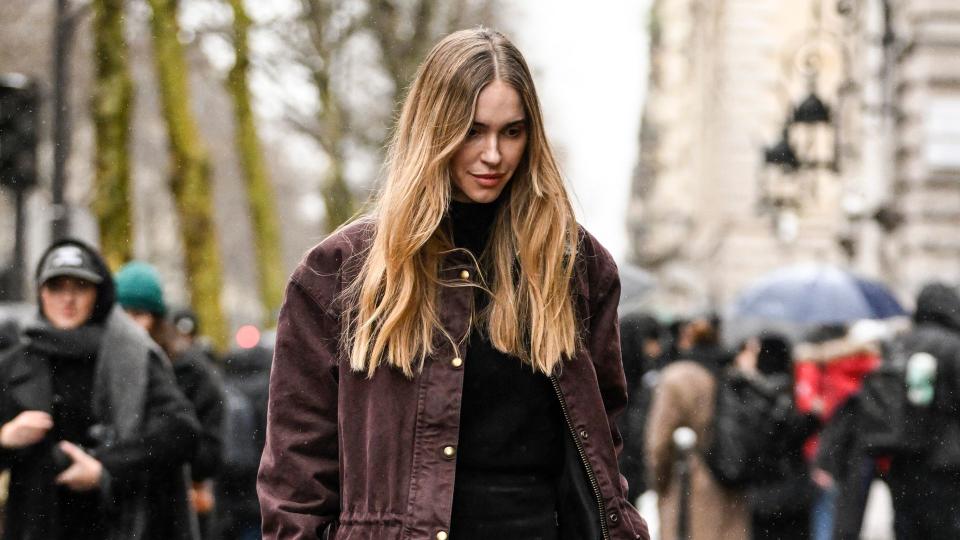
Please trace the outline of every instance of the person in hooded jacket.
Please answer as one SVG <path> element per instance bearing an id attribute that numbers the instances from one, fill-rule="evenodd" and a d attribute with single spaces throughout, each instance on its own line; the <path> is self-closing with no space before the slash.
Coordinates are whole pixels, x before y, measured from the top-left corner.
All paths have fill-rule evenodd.
<path id="1" fill-rule="evenodd" d="M 167 309 L 159 274 L 153 266 L 141 261 L 131 261 L 123 266 L 115 276 L 118 303 L 136 323 L 142 327 L 170 358 L 177 384 L 194 407 L 202 428 L 196 451 L 189 461 L 193 483 L 191 490 L 191 499 L 199 518 L 202 533 L 210 530 L 210 520 L 215 502 L 212 480 L 219 471 L 222 460 L 222 437 L 224 413 L 224 392 L 222 380 L 212 365 L 213 361 L 205 350 L 198 345 L 191 345 L 175 339 L 175 331 L 166 319 Z"/>
<path id="2" fill-rule="evenodd" d="M 22 331 L 21 341 L 0 358 L 0 468 L 11 471 L 5 539 L 196 539 L 196 524 L 188 506 L 183 464 L 194 452 L 199 426 L 191 406 L 177 387 L 164 353 L 115 305 L 115 284 L 102 258 L 92 247 L 75 240 L 61 240 L 50 247 L 42 257 L 36 273 L 40 317 Z"/>
<path id="3" fill-rule="evenodd" d="M 942 283 L 933 283 L 924 287 L 918 296 L 914 316 L 915 328 L 901 339 L 907 361 L 906 370 L 907 395 L 912 407 L 911 420 L 923 426 L 926 451 L 918 455 L 897 455 L 892 459 L 888 480 L 895 507 L 895 525 L 899 540 L 960 538 L 960 297 L 955 289 Z"/>

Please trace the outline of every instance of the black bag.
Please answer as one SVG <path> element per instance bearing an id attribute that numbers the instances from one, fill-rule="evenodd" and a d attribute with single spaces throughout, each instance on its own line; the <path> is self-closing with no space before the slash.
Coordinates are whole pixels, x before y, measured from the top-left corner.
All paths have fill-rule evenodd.
<path id="1" fill-rule="evenodd" d="M 932 470 L 960 470 L 960 423 L 951 405 L 953 397 L 938 396 L 925 406 L 915 405 L 908 398 L 907 369 L 913 355 L 926 353 L 914 351 L 912 355 L 900 340 L 896 340 L 891 345 L 881 366 L 866 376 L 860 392 L 860 406 L 857 430 L 864 450 L 870 455 L 877 456 L 912 457 L 924 459 Z M 945 388 L 934 383 L 941 393 Z"/>
<path id="2" fill-rule="evenodd" d="M 760 380 L 752 380 L 735 373 L 720 376 L 717 382 L 716 405 L 711 427 L 710 440 L 704 459 L 717 482 L 725 487 L 738 489 L 763 483 L 775 478 L 778 473 L 776 445 L 792 404 L 789 394 L 784 395 L 783 389 Z"/>
<path id="3" fill-rule="evenodd" d="M 901 341 L 897 340 L 890 345 L 883 363 L 865 377 L 860 391 L 857 430 L 863 448 L 869 455 L 878 456 L 894 455 L 901 456 L 921 454 L 927 445 L 926 431 L 929 420 L 929 407 L 916 407 L 907 399 L 906 368 L 909 357 Z"/>

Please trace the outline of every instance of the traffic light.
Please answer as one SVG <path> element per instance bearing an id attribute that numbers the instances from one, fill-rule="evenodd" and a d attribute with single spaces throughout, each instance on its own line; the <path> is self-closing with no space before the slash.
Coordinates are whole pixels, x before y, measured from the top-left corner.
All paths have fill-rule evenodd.
<path id="1" fill-rule="evenodd" d="M 37 85 L 25 76 L 17 74 L 1 74 L 0 79 L 0 186 L 14 190 L 25 190 L 33 186 L 37 181 L 36 166 L 36 157 L 39 96 Z"/>

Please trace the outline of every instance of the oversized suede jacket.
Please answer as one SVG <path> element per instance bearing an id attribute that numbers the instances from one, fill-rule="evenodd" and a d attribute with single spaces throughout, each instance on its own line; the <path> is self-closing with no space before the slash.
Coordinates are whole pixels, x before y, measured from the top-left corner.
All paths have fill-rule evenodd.
<path id="1" fill-rule="evenodd" d="M 280 316 L 270 384 L 267 436 L 258 476 L 258 489 L 265 539 L 331 538 L 338 540 L 444 540 L 448 537 L 454 488 L 461 397 L 473 288 L 463 285 L 476 276 L 476 267 L 467 255 L 453 251 L 441 263 L 440 318 L 448 334 L 461 344 L 456 348 L 440 335 L 434 340 L 434 352 L 411 379 L 394 368 L 380 367 L 371 378 L 351 370 L 340 343 L 343 306 L 341 293 L 354 277 L 373 236 L 375 224 L 366 220 L 346 227 L 310 250 L 291 277 Z M 575 292 L 583 346 L 551 378 L 568 426 L 567 465 L 560 481 L 558 517 L 562 540 L 648 540 L 647 525 L 625 498 L 626 484 L 618 470 L 617 455 L 623 443 L 613 419 L 625 406 L 627 395 L 619 348 L 617 313 L 619 282 L 616 266 L 608 252 L 589 234 L 582 230 L 575 276 Z"/>

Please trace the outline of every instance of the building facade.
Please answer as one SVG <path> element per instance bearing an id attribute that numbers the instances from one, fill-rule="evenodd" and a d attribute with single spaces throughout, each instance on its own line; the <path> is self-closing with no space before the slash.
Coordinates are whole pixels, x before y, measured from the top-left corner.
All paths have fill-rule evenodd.
<path id="1" fill-rule="evenodd" d="M 794 263 L 817 262 L 839 265 L 891 284 L 905 301 L 927 280 L 960 281 L 960 3 L 949 0 L 806 0 L 798 3 L 769 0 L 655 0 L 651 15 L 651 66 L 649 92 L 642 124 L 640 160 L 634 181 L 629 222 L 633 262 L 657 275 L 659 287 L 650 300 L 651 306 L 675 313 L 723 310 L 742 288 L 764 273 Z M 818 124 L 808 123 L 818 101 L 827 108 Z M 788 142 L 800 161 L 792 164 L 777 141 Z"/>

